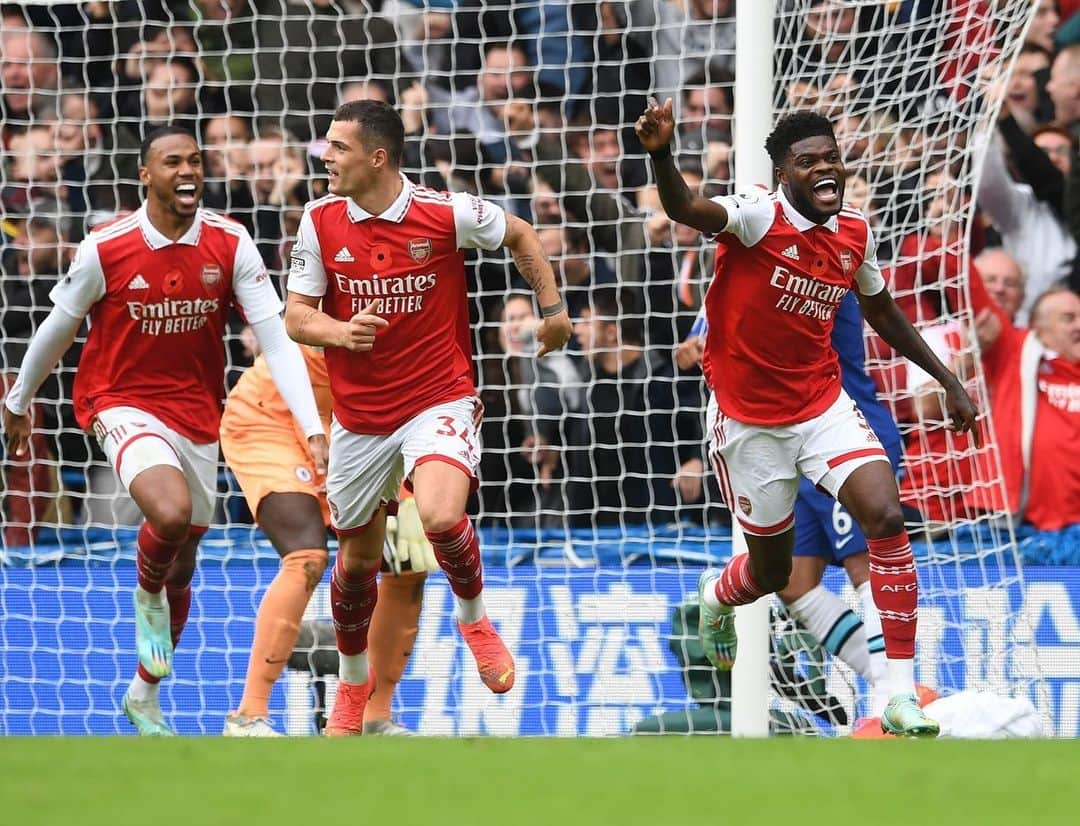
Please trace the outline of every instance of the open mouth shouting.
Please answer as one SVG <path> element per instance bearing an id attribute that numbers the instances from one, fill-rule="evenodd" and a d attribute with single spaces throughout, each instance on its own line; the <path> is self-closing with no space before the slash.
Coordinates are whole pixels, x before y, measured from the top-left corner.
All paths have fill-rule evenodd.
<path id="1" fill-rule="evenodd" d="M 195 208 L 197 204 L 197 186 L 193 183 L 180 183 L 175 188 L 176 201 L 179 206 L 187 208 Z"/>
<path id="2" fill-rule="evenodd" d="M 842 191 L 838 177 L 829 175 L 821 178 L 814 183 L 811 189 L 813 197 L 822 211 L 829 211 L 839 207 Z"/>

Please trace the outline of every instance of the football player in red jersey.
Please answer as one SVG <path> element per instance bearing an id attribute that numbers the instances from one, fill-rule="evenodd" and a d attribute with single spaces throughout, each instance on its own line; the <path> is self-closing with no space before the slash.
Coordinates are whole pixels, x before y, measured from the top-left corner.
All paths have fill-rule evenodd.
<path id="1" fill-rule="evenodd" d="M 93 432 L 145 519 L 138 536 L 137 583 L 134 593 L 138 671 L 123 699 L 122 709 L 142 735 L 172 735 L 158 701 L 158 682 L 172 671 L 173 651 L 188 617 L 196 548 L 213 515 L 217 486 L 218 435 L 225 363 L 223 345 L 227 318 L 234 304 L 246 314 L 280 392 L 304 432 L 315 464 L 325 468 L 328 448 L 301 352 L 284 331 L 281 302 L 271 285 L 253 240 L 241 224 L 199 207 L 203 186 L 202 155 L 194 137 L 181 127 L 165 126 L 150 133 L 141 146 L 140 178 L 148 195 L 138 211 L 96 229 L 82 242 L 68 273 L 49 295 L 55 306 L 32 340 L 3 410 L 7 448 L 18 456 L 25 448 L 32 424 L 27 411 L 34 394 L 71 343 L 87 315 L 92 323 L 74 387 L 74 404 L 79 425 Z"/>
<path id="2" fill-rule="evenodd" d="M 327 133 L 326 163 L 330 194 L 307 205 L 292 254 L 286 322 L 291 337 L 302 343 L 324 347 L 334 404 L 327 494 L 340 547 L 331 580 L 331 601 L 339 651 L 341 683 L 326 732 L 332 735 L 361 734 L 364 707 L 373 685 L 367 659 L 368 627 L 377 595 L 376 578 L 382 553 L 387 502 L 396 498 L 401 481 L 410 479 L 424 530 L 455 595 L 457 623 L 486 686 L 496 694 L 510 690 L 515 679 L 514 661 L 487 616 L 483 601 L 479 542 L 465 510 L 479 460 L 477 435 L 479 404 L 473 382 L 464 249 L 509 247 L 520 273 L 536 293 L 543 321 L 537 332 L 542 354 L 564 346 L 572 332 L 570 320 L 535 231 L 527 223 L 472 195 L 438 192 L 414 185 L 399 171 L 405 132 L 399 115 L 386 103 L 362 99 L 339 107 Z"/>
<path id="3" fill-rule="evenodd" d="M 671 100 L 661 106 L 653 99 L 635 126 L 639 139 L 652 158 L 662 202 L 671 219 L 720 238 L 726 249 L 705 299 L 709 328 L 702 365 L 714 393 L 709 410 L 710 452 L 728 506 L 745 531 L 749 554 L 735 556 L 722 571 L 707 569 L 699 579 L 700 631 L 708 658 L 719 668 L 731 668 L 737 648 L 733 608 L 785 588 L 792 566 L 794 504 L 801 474 L 835 497 L 854 518 L 867 538 L 874 601 L 883 620 L 891 699 L 882 717 L 883 730 L 903 736 L 936 736 L 939 728 L 916 703 L 913 665 L 917 610 L 917 578 L 892 469 L 877 437 L 842 388 L 837 356 L 830 343 L 836 311 L 845 294 L 854 287 L 866 321 L 897 351 L 925 369 L 945 389 L 947 412 L 954 430 L 978 436 L 975 406 L 955 376 L 940 362 L 890 297 L 877 263 L 874 239 L 864 214 L 843 204 L 845 169 L 830 121 L 814 112 L 798 112 L 780 119 L 765 144 L 780 184 L 774 193 L 759 188 L 709 200 L 690 192 L 674 163 L 669 146 L 675 127 Z"/>

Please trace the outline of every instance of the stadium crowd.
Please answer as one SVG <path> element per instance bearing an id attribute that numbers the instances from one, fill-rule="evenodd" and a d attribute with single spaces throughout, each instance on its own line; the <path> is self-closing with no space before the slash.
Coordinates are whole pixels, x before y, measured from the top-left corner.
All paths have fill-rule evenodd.
<path id="1" fill-rule="evenodd" d="M 535 359 L 536 310 L 509 258 L 499 253 L 475 254 L 472 310 L 485 416 L 478 510 L 482 523 L 541 528 L 726 521 L 703 458 L 704 391 L 698 366 L 677 364 L 676 349 L 689 333 L 713 270 L 714 244 L 664 216 L 632 125 L 651 95 L 676 99 L 677 161 L 689 184 L 712 196 L 731 190 L 735 0 L 622 0 L 615 2 L 475 0 L 122 0 L 118 2 L 1 5 L 0 387 L 7 388 L 78 242 L 88 230 L 139 206 L 138 147 L 147 130 L 165 123 L 186 125 L 205 147 L 207 182 L 204 204 L 245 224 L 281 290 L 304 203 L 325 193 L 322 138 L 337 105 L 372 97 L 399 107 L 407 129 L 405 172 L 429 188 L 476 192 L 535 225 L 576 319 L 571 351 Z M 897 113 L 862 94 L 884 80 L 826 71 L 874 39 L 882 14 L 920 15 L 919 1 L 857 9 L 813 1 L 791 50 L 812 52 L 830 83 L 796 80 L 780 91 L 788 106 L 814 108 L 833 117 L 848 168 L 847 195 L 879 229 L 901 226 L 913 230 L 879 251 L 899 302 L 943 358 L 970 379 L 978 351 L 986 373 L 1000 464 L 970 450 L 944 427 L 939 397 L 916 368 L 896 362 L 881 342 L 869 339 L 871 366 L 907 437 L 905 500 L 933 525 L 985 510 L 1007 510 L 1045 531 L 1080 523 L 1080 160 L 1080 1 L 1042 0 L 1010 81 L 991 90 L 1003 103 L 975 190 L 956 178 L 957 101 L 941 101 L 925 129 L 907 129 Z M 3 546 L 30 545 L 41 524 L 137 522 L 118 507 L 102 452 L 76 425 L 68 402 L 79 350 L 74 348 L 35 404 L 36 431 L 28 461 L 3 458 Z M 231 386 L 258 353 L 240 318 L 235 319 L 225 386 Z M 966 252 L 974 261 L 971 309 L 957 289 Z M 951 217 L 968 198 L 978 210 L 969 236 Z M 230 520 L 247 519 L 239 496 L 222 496 Z M 969 308 L 974 325 L 944 322 Z M 958 54 L 987 43 L 954 42 Z"/>

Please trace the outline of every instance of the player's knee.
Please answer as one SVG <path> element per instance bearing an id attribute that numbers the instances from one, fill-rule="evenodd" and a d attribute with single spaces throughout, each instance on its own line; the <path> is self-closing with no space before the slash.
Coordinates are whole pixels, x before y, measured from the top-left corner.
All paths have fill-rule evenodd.
<path id="1" fill-rule="evenodd" d="M 873 539 L 886 538 L 899 535 L 905 529 L 904 516 L 898 501 L 881 504 L 872 510 L 866 518 L 866 524 L 860 526 L 867 537 Z"/>
<path id="2" fill-rule="evenodd" d="M 192 511 L 190 502 L 165 502 L 157 504 L 152 513 L 147 514 L 147 519 L 155 533 L 161 538 L 167 541 L 179 542 L 187 538 L 191 524 Z"/>
<path id="3" fill-rule="evenodd" d="M 427 534 L 448 532 L 459 524 L 464 514 L 451 507 L 439 506 L 420 512 L 421 521 Z"/>

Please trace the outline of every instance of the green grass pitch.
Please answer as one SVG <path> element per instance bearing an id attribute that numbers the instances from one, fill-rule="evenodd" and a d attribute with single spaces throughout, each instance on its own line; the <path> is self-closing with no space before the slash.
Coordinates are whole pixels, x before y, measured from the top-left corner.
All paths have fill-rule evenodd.
<path id="1" fill-rule="evenodd" d="M 776 739 L 749 742 L 712 737 L 645 737 L 608 740 L 486 739 L 227 740 L 216 738 L 141 740 L 126 738 L 0 738 L 0 823 L 60 826 L 215 826 L 219 824 L 265 824 L 385 826 L 489 826 L 596 824 L 809 825 L 850 823 L 868 826 L 939 824 L 1070 824 L 1078 822 L 1076 789 L 1080 748 L 1068 741 L 939 742 Z"/>

